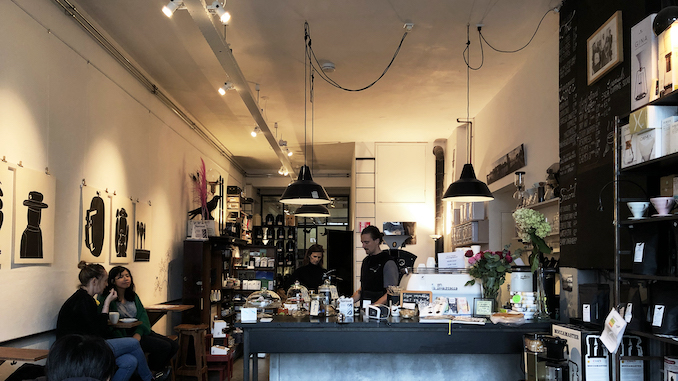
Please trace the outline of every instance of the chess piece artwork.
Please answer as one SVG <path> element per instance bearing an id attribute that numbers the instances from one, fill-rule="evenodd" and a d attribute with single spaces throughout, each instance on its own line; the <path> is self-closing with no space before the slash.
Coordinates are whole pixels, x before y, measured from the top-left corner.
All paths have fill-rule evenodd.
<path id="1" fill-rule="evenodd" d="M 115 248 L 117 257 L 127 257 L 127 251 L 129 236 L 129 224 L 127 219 L 128 215 L 125 208 L 119 208 L 116 212 L 115 240 Z"/>
<path id="2" fill-rule="evenodd" d="M 43 203 L 43 194 L 36 191 L 29 191 L 28 199 L 23 201 L 23 205 L 28 207 L 27 226 L 24 231 L 21 238 L 20 253 L 20 258 L 44 258 L 43 249 L 42 232 L 40 228 L 41 213 L 43 209 L 48 208 L 47 204 Z"/>
<path id="3" fill-rule="evenodd" d="M 105 205 L 103 199 L 97 195 L 91 199 L 90 207 L 86 212 L 85 224 L 84 228 L 85 232 L 85 243 L 91 254 L 95 257 L 99 257 L 102 252 L 105 235 Z"/>

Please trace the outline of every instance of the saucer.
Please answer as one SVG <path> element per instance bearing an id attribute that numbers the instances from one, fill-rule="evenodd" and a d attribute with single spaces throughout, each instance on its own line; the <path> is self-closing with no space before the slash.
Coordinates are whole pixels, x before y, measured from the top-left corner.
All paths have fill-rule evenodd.
<path id="1" fill-rule="evenodd" d="M 671 213 L 667 214 L 653 214 L 652 217 L 664 217 L 673 216 L 673 214 L 669 214 Z"/>
<path id="2" fill-rule="evenodd" d="M 137 321 L 137 319 L 135 318 L 120 318 L 119 321 L 123 323 L 131 323 Z"/>
<path id="3" fill-rule="evenodd" d="M 629 220 L 640 220 L 645 219 L 648 217 L 629 217 Z"/>

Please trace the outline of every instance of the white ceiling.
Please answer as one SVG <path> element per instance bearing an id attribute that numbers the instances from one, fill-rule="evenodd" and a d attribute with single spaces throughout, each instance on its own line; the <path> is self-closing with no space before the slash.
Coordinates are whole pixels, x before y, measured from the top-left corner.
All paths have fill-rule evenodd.
<path id="1" fill-rule="evenodd" d="M 377 78 L 388 64 L 404 32 L 403 26 L 407 21 L 414 24 L 390 70 L 374 87 L 361 92 L 346 92 L 332 87 L 316 76 L 315 86 L 313 171 L 346 171 L 350 169 L 354 142 L 367 141 L 407 142 L 426 142 L 448 137 L 457 125 L 456 118 L 466 118 L 466 68 L 462 55 L 466 42 L 466 24 L 471 23 L 471 66 L 480 65 L 480 49 L 475 24 L 484 23 L 483 35 L 495 47 L 506 50 L 517 49 L 530 39 L 543 15 L 551 8 L 559 4 L 559 0 L 481 0 L 473 1 L 429 0 L 228 0 L 224 7 L 233 15 L 224 35 L 243 74 L 248 81 L 270 128 L 278 123 L 278 134 L 295 153 L 291 160 L 296 168 L 304 163 L 304 20 L 310 24 L 312 46 L 318 59 L 333 61 L 337 70 L 329 75 L 344 87 L 354 88 L 363 87 Z M 160 10 L 169 0 L 77 0 L 78 9 L 103 29 L 157 85 L 200 125 L 205 126 L 232 154 L 234 159 L 248 173 L 275 173 L 282 164 L 265 138 L 249 136 L 255 122 L 237 91 L 230 91 L 222 97 L 216 91 L 229 78 L 188 11 L 179 9 L 170 20 Z M 555 43 L 552 32 L 558 25 L 558 13 L 550 12 L 529 48 L 515 54 L 499 54 L 484 46 L 484 65 L 479 71 L 471 71 L 470 117 L 479 112 L 525 61 L 544 43 Z M 307 140 L 311 140 L 311 110 L 308 106 Z M 260 92 L 255 92 L 255 83 L 260 85 Z"/>

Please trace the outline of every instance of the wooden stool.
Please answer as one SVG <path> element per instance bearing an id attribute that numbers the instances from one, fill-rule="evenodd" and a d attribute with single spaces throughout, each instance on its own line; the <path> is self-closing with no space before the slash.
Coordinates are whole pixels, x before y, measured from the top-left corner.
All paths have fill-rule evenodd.
<path id="1" fill-rule="evenodd" d="M 176 368 L 176 375 L 182 377 L 187 376 L 197 378 L 198 381 L 207 381 L 207 371 L 205 347 L 205 338 L 207 326 L 203 324 L 199 325 L 181 324 L 174 328 L 179 334 L 179 350 L 177 355 Z M 193 337 L 194 354 L 189 355 L 189 343 Z M 195 358 L 195 365 L 188 364 L 187 360 L 191 358 Z"/>
<path id="2" fill-rule="evenodd" d="M 219 371 L 219 381 L 229 381 L 233 375 L 233 353 L 230 349 L 227 354 L 223 355 L 212 355 L 211 352 L 210 343 L 212 335 L 208 333 L 206 343 L 206 360 L 208 368 L 208 371 Z"/>

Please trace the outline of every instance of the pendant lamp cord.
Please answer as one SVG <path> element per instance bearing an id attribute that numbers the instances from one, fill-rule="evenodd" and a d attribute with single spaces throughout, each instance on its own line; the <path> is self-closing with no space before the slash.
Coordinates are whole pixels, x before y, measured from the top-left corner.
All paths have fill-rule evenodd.
<path id="1" fill-rule="evenodd" d="M 467 135 L 468 157 L 468 163 L 472 165 L 472 123 L 470 119 L 470 24 L 467 24 L 467 40 L 466 47 L 465 51 L 469 59 L 465 59 L 467 70 L 467 116 L 466 120 L 467 126 Z"/>
<path id="2" fill-rule="evenodd" d="M 308 71 L 309 67 L 305 64 L 307 56 L 309 59 L 308 61 L 310 66 L 311 62 L 310 57 L 308 57 L 308 51 L 309 47 L 307 41 L 310 37 L 305 34 L 305 56 L 303 61 L 304 63 L 304 165 L 307 165 L 307 139 L 306 135 L 307 127 L 307 107 L 308 99 L 307 101 L 308 75 Z"/>
<path id="3" fill-rule="evenodd" d="M 313 172 L 314 150 L 314 75 L 315 69 L 311 65 L 310 70 L 310 92 L 311 114 L 311 125 L 312 131 L 311 138 L 312 136 L 311 147 L 311 164 L 310 168 L 312 174 Z"/>

